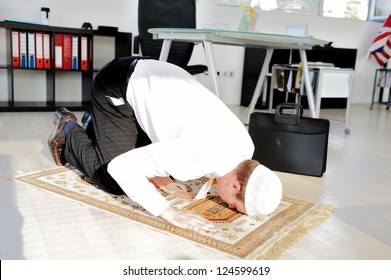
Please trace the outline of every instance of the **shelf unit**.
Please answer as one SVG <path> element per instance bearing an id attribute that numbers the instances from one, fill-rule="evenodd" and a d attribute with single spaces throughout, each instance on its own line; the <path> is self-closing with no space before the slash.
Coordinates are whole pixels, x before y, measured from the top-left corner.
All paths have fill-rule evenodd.
<path id="1" fill-rule="evenodd" d="M 6 94 L 8 100 L 0 103 L 0 112 L 41 111 L 53 111 L 60 107 L 65 107 L 75 111 L 82 111 L 89 107 L 91 99 L 90 93 L 93 76 L 99 69 L 94 68 L 93 61 L 94 36 L 105 36 L 114 37 L 115 47 L 115 58 L 132 55 L 132 33 L 119 32 L 114 29 L 110 29 L 104 28 L 96 30 L 83 29 L 59 27 L 51 26 L 4 21 L 0 23 L 0 28 L 5 28 L 7 65 L 0 65 L 0 69 L 6 70 L 8 91 Z M 47 69 L 12 67 L 12 43 L 11 34 L 12 30 L 36 32 L 42 32 L 50 35 L 51 68 Z M 55 69 L 54 64 L 54 44 L 53 39 L 55 33 L 80 35 L 88 37 L 88 69 L 84 71 L 78 70 L 71 70 Z M 25 101 L 15 101 L 15 88 L 14 84 L 15 76 L 15 71 L 41 71 L 45 72 L 46 82 L 46 101 Z M 73 72 L 81 75 L 81 99 L 69 102 L 58 101 L 56 94 L 55 86 L 60 72 Z"/>

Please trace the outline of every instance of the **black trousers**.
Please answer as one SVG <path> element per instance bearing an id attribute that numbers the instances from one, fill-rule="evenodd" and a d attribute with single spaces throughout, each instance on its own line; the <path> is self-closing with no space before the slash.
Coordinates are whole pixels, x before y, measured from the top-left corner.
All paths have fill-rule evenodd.
<path id="1" fill-rule="evenodd" d="M 128 81 L 132 73 L 137 62 L 136 58 L 128 57 L 123 57 L 112 61 L 103 67 L 94 79 L 92 87 L 92 105 L 91 109 L 93 118 L 92 124 L 93 126 L 92 133 L 87 133 L 84 129 L 79 126 L 75 126 L 70 129 L 67 137 L 63 155 L 66 161 L 92 179 L 99 187 L 108 192 L 114 194 L 123 194 L 123 191 L 107 171 L 108 163 L 117 156 L 132 149 L 149 144 L 150 140 L 137 123 L 133 109 L 126 101 L 126 93 Z M 108 97 L 121 98 L 126 102 L 123 105 L 115 106 Z"/>

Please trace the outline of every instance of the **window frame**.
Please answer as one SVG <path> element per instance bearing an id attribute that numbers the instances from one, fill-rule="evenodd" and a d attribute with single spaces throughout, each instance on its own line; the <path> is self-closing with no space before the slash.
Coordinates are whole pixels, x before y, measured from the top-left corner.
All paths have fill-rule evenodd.
<path id="1" fill-rule="evenodd" d="M 391 13 L 391 10 L 389 14 L 383 15 L 375 15 L 376 10 L 378 6 L 378 0 L 370 0 L 369 6 L 368 9 L 368 15 L 367 20 L 369 21 L 373 21 L 384 22 Z"/>

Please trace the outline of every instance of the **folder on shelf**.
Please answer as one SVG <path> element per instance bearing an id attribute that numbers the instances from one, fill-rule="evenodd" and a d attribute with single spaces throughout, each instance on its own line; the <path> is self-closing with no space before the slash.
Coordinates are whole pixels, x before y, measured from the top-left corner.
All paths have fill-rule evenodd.
<path id="1" fill-rule="evenodd" d="M 36 56 L 36 68 L 40 69 L 44 68 L 43 57 L 43 33 L 37 32 L 35 35 Z"/>
<path id="2" fill-rule="evenodd" d="M 20 46 L 20 67 L 22 68 L 26 68 L 27 66 L 27 34 L 25 31 L 21 31 L 19 32 L 20 38 L 20 42 L 19 40 Z"/>
<path id="3" fill-rule="evenodd" d="M 50 40 L 50 34 L 45 34 L 44 32 L 43 37 L 43 64 L 45 69 L 50 69 L 51 67 L 51 57 Z"/>
<path id="4" fill-rule="evenodd" d="M 63 34 L 54 34 L 54 60 L 55 68 L 58 69 L 62 69 L 63 67 Z"/>
<path id="5" fill-rule="evenodd" d="M 27 35 L 28 42 L 27 43 L 27 50 L 28 64 L 28 68 L 36 68 L 36 62 L 35 37 L 35 33 L 33 32 L 28 32 Z"/>
<path id="6" fill-rule="evenodd" d="M 79 68 L 79 36 L 77 35 L 73 35 L 72 38 L 72 70 L 78 70 Z"/>
<path id="7" fill-rule="evenodd" d="M 19 51 L 20 53 L 19 46 L 19 32 L 17 31 L 12 31 L 11 35 L 12 39 L 12 43 L 11 41 L 12 47 L 12 66 L 15 67 L 19 67 L 20 65 L 20 60 Z"/>
<path id="8" fill-rule="evenodd" d="M 81 53 L 80 51 L 81 59 L 81 70 L 83 71 L 87 71 L 88 69 L 88 38 L 85 36 L 81 36 Z"/>
<path id="9" fill-rule="evenodd" d="M 71 70 L 72 68 L 72 35 L 70 34 L 63 34 L 63 55 L 62 64 L 63 62 L 62 68 L 65 70 Z"/>

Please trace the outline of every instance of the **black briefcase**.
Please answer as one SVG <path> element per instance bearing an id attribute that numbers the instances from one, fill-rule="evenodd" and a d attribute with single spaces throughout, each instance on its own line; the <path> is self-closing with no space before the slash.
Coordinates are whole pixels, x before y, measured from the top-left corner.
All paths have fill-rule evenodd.
<path id="1" fill-rule="evenodd" d="M 255 112 L 250 115 L 249 127 L 249 131 L 255 146 L 255 150 L 253 158 L 274 171 L 278 171 L 299 174 L 321 177 L 326 170 L 329 128 L 330 124 L 329 120 L 303 117 L 303 110 L 300 105 L 293 103 L 282 103 L 276 106 L 275 114 Z"/>

